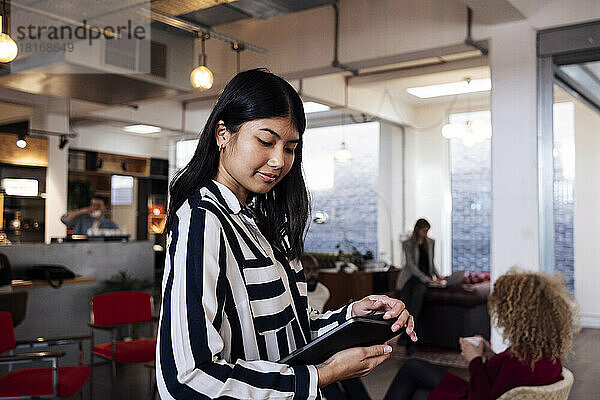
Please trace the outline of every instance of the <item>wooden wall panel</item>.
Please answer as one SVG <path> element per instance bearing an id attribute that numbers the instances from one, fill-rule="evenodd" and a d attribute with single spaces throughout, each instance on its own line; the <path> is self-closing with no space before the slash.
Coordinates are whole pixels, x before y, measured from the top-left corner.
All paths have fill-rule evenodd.
<path id="1" fill-rule="evenodd" d="M 12 164 L 13 165 L 38 166 L 48 167 L 48 140 L 45 138 L 38 138 L 27 136 L 26 140 L 28 145 L 24 148 L 20 148 L 16 146 L 17 135 L 12 134 L 0 134 L 0 163 Z"/>

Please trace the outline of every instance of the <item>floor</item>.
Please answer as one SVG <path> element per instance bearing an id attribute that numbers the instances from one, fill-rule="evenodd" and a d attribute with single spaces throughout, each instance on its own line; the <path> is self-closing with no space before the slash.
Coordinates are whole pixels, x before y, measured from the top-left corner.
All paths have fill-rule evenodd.
<path id="1" fill-rule="evenodd" d="M 574 355 L 565 362 L 565 366 L 573 372 L 575 377 L 575 383 L 570 395 L 569 400 L 586 400 L 598 398 L 600 391 L 600 362 L 600 329 L 584 329 L 575 337 Z M 149 369 L 141 365 L 127 365 L 119 367 L 114 399 L 141 400 L 150 398 L 149 383 Z M 372 399 L 381 399 L 384 395 L 397 370 L 403 364 L 402 349 L 394 349 L 397 354 L 378 367 L 369 376 L 362 378 Z M 94 399 L 101 400 L 110 399 L 110 367 L 108 363 L 95 367 L 94 386 Z M 83 399 L 89 399 L 89 389 L 86 384 L 83 394 Z M 459 369 L 452 369 L 455 373 L 464 376 L 468 371 Z M 79 394 L 72 399 L 80 399 Z"/>

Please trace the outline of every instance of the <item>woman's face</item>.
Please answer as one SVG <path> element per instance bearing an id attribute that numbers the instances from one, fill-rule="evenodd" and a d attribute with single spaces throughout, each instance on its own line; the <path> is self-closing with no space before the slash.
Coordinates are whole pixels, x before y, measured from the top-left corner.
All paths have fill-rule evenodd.
<path id="1" fill-rule="evenodd" d="M 425 239 L 427 236 L 429 228 L 427 227 L 423 227 L 418 230 L 418 237 L 421 239 Z"/>
<path id="2" fill-rule="evenodd" d="M 243 124 L 237 133 L 232 134 L 226 130 L 223 125 L 218 125 L 216 135 L 217 145 L 225 145 L 225 150 L 221 151 L 218 171 L 215 179 L 219 182 L 224 184 L 234 192 L 242 204 L 246 203 L 246 198 L 249 192 L 263 194 L 271 190 L 290 170 L 294 161 L 296 147 L 299 141 L 299 134 L 289 118 L 276 117 L 249 121 Z"/>

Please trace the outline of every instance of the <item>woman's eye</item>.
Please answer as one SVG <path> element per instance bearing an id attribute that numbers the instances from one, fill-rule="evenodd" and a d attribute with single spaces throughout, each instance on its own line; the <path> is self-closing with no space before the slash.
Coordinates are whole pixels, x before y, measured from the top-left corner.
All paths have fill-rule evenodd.
<path id="1" fill-rule="evenodd" d="M 295 150 L 295 148 L 285 148 L 285 151 L 290 154 L 293 154 Z"/>
<path id="2" fill-rule="evenodd" d="M 271 143 L 269 142 L 264 141 L 260 139 L 257 140 L 261 143 L 259 144 L 262 144 L 264 146 L 271 146 Z"/>

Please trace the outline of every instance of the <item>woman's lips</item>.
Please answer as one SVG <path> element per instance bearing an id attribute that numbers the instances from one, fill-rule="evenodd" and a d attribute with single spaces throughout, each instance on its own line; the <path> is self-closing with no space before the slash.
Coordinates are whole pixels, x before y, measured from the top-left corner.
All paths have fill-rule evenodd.
<path id="1" fill-rule="evenodd" d="M 259 170 L 258 174 L 263 180 L 263 181 L 267 183 L 271 183 L 275 181 L 279 175 L 267 173 L 261 172 Z"/>

